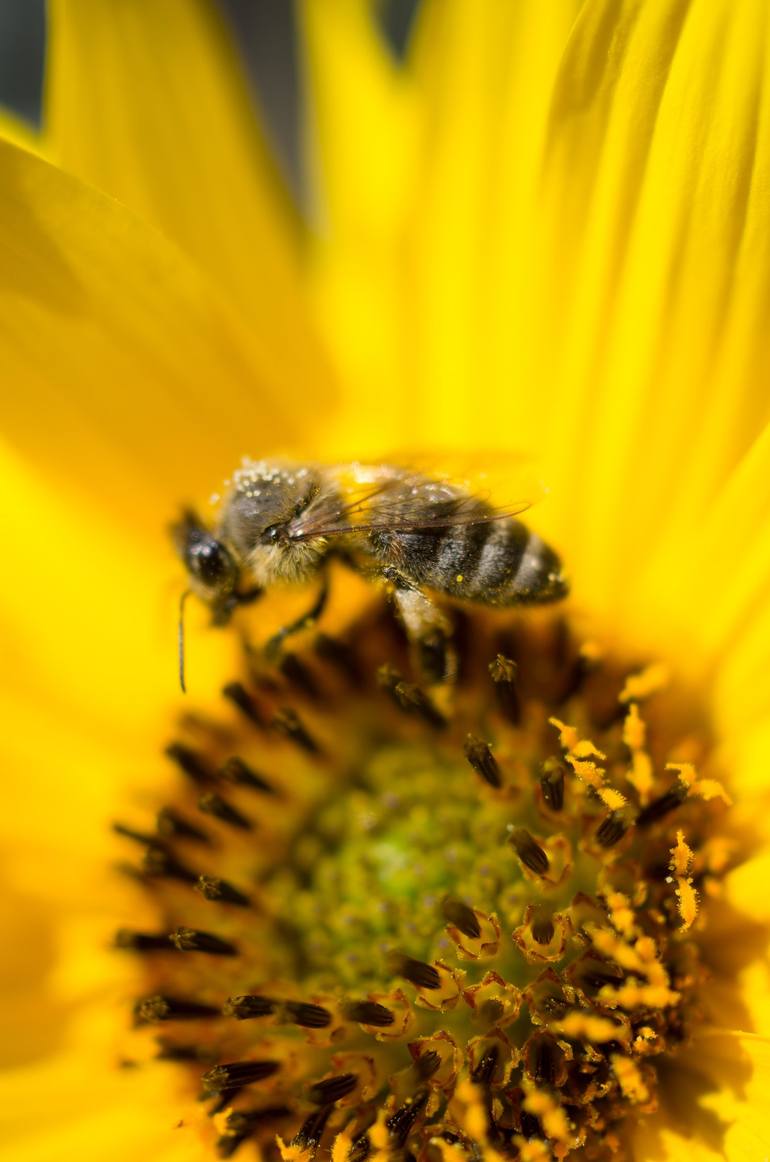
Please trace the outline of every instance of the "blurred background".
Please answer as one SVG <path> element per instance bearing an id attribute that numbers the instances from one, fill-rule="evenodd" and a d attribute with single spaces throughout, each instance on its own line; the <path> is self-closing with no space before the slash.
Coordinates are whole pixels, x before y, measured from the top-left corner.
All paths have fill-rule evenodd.
<path id="1" fill-rule="evenodd" d="M 302 181 L 298 131 L 299 93 L 293 0 L 214 0 L 232 27 L 258 102 L 261 106 L 281 165 L 290 186 L 299 196 Z M 30 122 L 39 124 L 45 45 L 45 0 L 0 0 L 0 102 Z M 383 32 L 396 53 L 403 52 L 414 11 L 420 0 L 380 0 L 379 8 Z M 159 0 L 131 0 L 156 4 Z"/>

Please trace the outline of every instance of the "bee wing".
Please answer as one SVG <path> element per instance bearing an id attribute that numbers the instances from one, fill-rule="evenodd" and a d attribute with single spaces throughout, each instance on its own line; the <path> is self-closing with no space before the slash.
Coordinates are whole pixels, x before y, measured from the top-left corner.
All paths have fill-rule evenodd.
<path id="1" fill-rule="evenodd" d="M 412 530 L 484 523 L 518 515 L 530 506 L 530 501 L 520 501 L 498 507 L 492 505 L 488 496 L 468 492 L 433 475 L 428 476 L 410 469 L 372 466 L 370 470 L 363 470 L 363 476 L 380 475 L 373 484 L 370 479 L 346 491 L 343 498 L 319 495 L 290 527 L 290 539 L 297 540 L 382 530 L 406 532 Z"/>

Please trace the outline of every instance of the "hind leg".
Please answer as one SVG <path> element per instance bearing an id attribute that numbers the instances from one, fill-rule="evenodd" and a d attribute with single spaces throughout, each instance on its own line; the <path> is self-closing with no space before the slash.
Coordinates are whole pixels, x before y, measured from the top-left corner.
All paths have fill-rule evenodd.
<path id="1" fill-rule="evenodd" d="M 395 586 L 393 597 L 399 615 L 408 637 L 415 668 L 422 681 L 431 686 L 452 682 L 457 674 L 457 659 L 452 640 L 452 625 L 446 614 L 421 591 L 399 576 L 392 579 Z"/>

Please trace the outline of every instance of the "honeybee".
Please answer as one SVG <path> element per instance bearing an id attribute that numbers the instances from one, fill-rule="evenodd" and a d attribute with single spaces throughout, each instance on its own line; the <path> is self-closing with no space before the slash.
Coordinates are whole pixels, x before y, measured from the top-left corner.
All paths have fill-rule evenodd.
<path id="1" fill-rule="evenodd" d="M 329 594 L 328 565 L 335 559 L 365 577 L 387 583 L 423 675 L 432 683 L 451 677 L 451 621 L 434 596 L 495 607 L 549 603 L 563 598 L 569 591 L 560 560 L 554 550 L 516 518 L 528 505 L 499 508 L 460 485 L 433 478 L 409 468 L 385 464 L 317 465 L 263 460 L 246 462 L 234 474 L 214 528 L 207 528 L 191 509 L 171 528 L 176 547 L 189 575 L 189 589 L 210 607 L 215 625 L 225 624 L 238 606 L 252 602 L 276 584 L 304 584 L 317 577 L 321 585 L 311 608 L 269 640 L 268 651 L 275 655 L 287 637 L 313 624 L 322 614 Z M 180 616 L 180 676 L 184 689 L 181 625 Z"/>

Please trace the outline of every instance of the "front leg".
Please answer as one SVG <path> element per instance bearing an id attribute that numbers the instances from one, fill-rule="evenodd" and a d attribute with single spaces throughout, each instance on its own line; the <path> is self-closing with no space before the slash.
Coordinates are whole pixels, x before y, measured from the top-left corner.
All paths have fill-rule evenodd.
<path id="1" fill-rule="evenodd" d="M 310 609 L 293 622 L 283 627 L 267 641 L 265 653 L 268 658 L 273 661 L 279 657 L 283 644 L 287 638 L 310 627 L 320 618 L 327 604 L 329 593 L 329 583 L 328 576 L 324 572 L 318 594 Z"/>
<path id="2" fill-rule="evenodd" d="M 388 572 L 388 578 L 394 585 L 393 598 L 400 618 L 405 628 L 413 656 L 413 663 L 422 680 L 429 685 L 453 682 L 457 669 L 457 659 L 452 640 L 452 625 L 446 614 L 422 592 L 400 575 Z"/>

